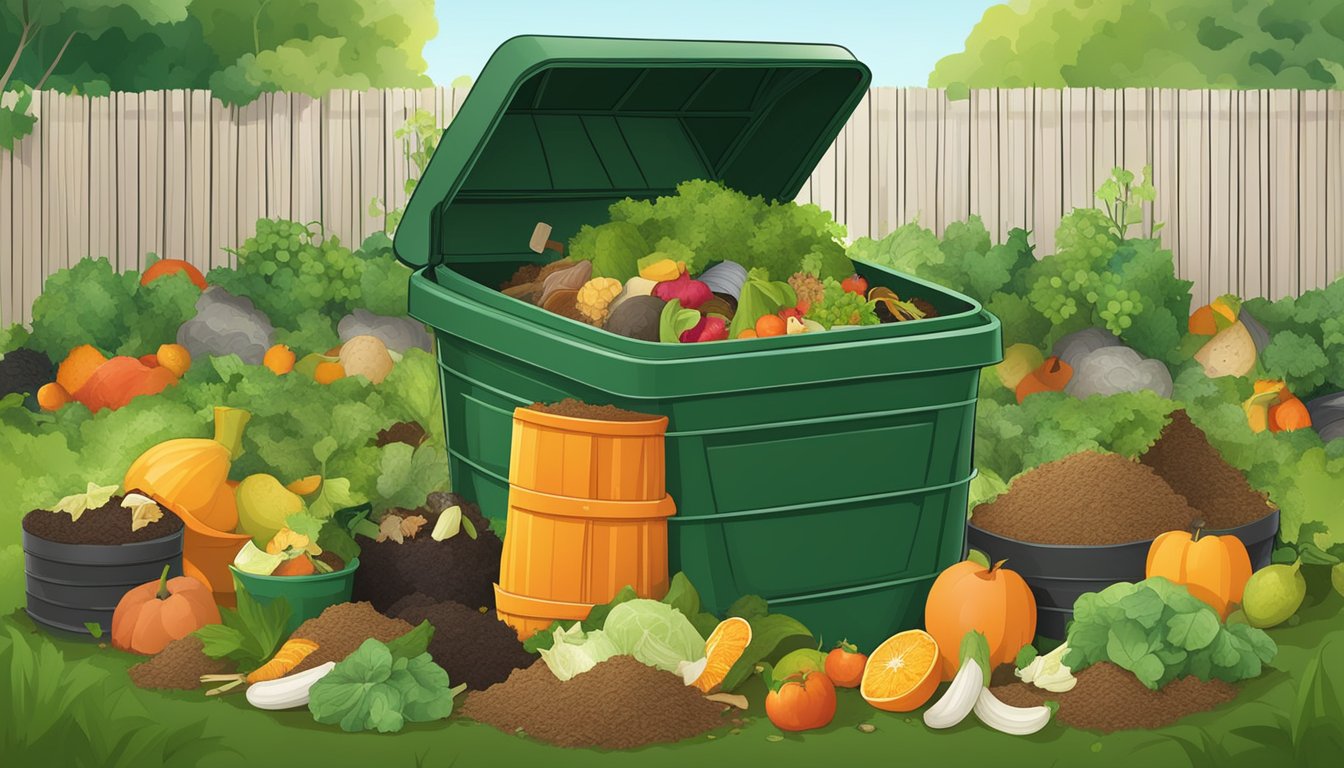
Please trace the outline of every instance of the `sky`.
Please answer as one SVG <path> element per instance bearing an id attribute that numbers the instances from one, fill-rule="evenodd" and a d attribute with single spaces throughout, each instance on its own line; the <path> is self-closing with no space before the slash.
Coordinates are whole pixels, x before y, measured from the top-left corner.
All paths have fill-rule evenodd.
<path id="1" fill-rule="evenodd" d="M 440 34 L 424 48 L 431 79 L 444 86 L 460 75 L 476 76 L 492 51 L 507 38 L 520 34 L 541 34 L 706 39 L 721 39 L 832 43 L 846 46 L 872 69 L 874 86 L 923 86 L 938 59 L 963 49 L 966 37 L 992 0 L 631 0 L 438 0 L 436 8 Z"/>

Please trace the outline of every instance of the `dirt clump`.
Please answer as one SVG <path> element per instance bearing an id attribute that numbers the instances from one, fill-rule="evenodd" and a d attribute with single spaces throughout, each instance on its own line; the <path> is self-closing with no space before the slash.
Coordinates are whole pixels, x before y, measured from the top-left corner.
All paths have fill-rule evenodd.
<path id="1" fill-rule="evenodd" d="M 695 687 L 685 685 L 679 676 L 650 667 L 629 656 L 615 656 L 564 683 L 557 680 L 544 662 L 513 672 L 505 682 L 468 695 L 462 709 L 464 716 L 490 725 L 509 734 L 520 733 L 556 746 L 630 749 L 650 744 L 680 741 L 731 723 L 724 715 L 725 706 L 705 699 Z"/>
<path id="2" fill-rule="evenodd" d="M 534 403 L 527 407 L 531 410 L 573 418 L 609 421 L 648 421 L 659 418 L 655 415 L 634 412 L 609 405 L 591 405 L 572 398 L 567 398 L 552 404 Z"/>
<path id="3" fill-rule="evenodd" d="M 194 690 L 201 685 L 200 677 L 204 675 L 229 673 L 233 671 L 233 664 L 225 659 L 212 659 L 204 653 L 202 641 L 191 634 L 170 642 L 159 654 L 130 668 L 128 673 L 135 686 L 145 689 L 161 689 Z"/>
<path id="4" fill-rule="evenodd" d="M 418 593 L 398 601 L 389 613 L 414 625 L 428 620 L 435 630 L 428 649 L 434 661 L 447 672 L 452 685 L 464 683 L 472 690 L 481 690 L 504 681 L 514 670 L 531 666 L 538 657 L 525 651 L 514 630 L 499 620 L 493 611 L 484 612 L 455 602 L 439 602 L 428 596 Z"/>
<path id="5" fill-rule="evenodd" d="M 340 662 L 356 650 L 366 640 L 371 638 L 386 643 L 399 637 L 410 631 L 413 627 L 404 620 L 385 616 L 377 611 L 367 602 L 340 603 L 327 608 L 317 617 L 306 620 L 295 629 L 291 637 L 310 640 L 318 644 L 318 648 L 301 662 L 291 673 L 304 671 L 330 661 Z"/>
<path id="6" fill-rule="evenodd" d="M 1254 490 L 1241 472 L 1226 462 L 1208 440 L 1204 432 L 1192 422 L 1183 409 L 1171 413 L 1171 421 L 1162 431 L 1158 439 L 1139 460 L 1154 471 L 1201 516 L 1206 528 L 1212 530 L 1226 530 L 1260 520 L 1272 512 L 1265 495 Z"/>
<path id="7" fill-rule="evenodd" d="M 380 447 L 394 443 L 403 443 L 415 447 L 420 446 L 428 437 L 426 430 L 417 422 L 410 421 L 408 422 L 398 422 L 378 432 L 375 438 L 374 445 Z"/>
<path id="8" fill-rule="evenodd" d="M 1035 468 L 1014 479 L 1007 492 L 976 508 L 971 523 L 983 530 L 1020 541 L 1064 545 L 1111 545 L 1151 540 L 1165 531 L 1187 529 L 1200 515 L 1151 468 L 1115 454 L 1080 452 Z"/>
<path id="9" fill-rule="evenodd" d="M 407 538 L 400 544 L 390 539 L 380 542 L 361 538 L 360 564 L 354 575 L 353 600 L 370 602 L 375 609 L 387 612 L 401 598 L 419 592 L 437 601 L 454 601 L 472 608 L 494 608 L 493 584 L 498 580 L 503 541 L 489 528 L 489 520 L 482 515 L 478 506 L 453 493 L 436 492 L 429 495 L 425 505 L 415 510 L 390 509 L 384 514 L 404 517 L 423 516 L 427 521 L 414 538 Z M 478 535 L 474 540 L 464 531 L 444 541 L 434 541 L 431 534 L 441 512 L 453 506 L 461 507 L 463 516 L 471 521 Z"/>
<path id="10" fill-rule="evenodd" d="M 99 508 L 86 510 L 75 522 L 68 514 L 43 510 L 34 510 L 25 515 L 22 521 L 23 530 L 30 534 L 49 541 L 67 544 L 111 545 L 144 542 L 169 536 L 183 528 L 183 522 L 175 515 L 164 509 L 161 519 L 132 532 L 132 510 L 121 506 L 124 495 L 116 494 Z"/>
<path id="11" fill-rule="evenodd" d="M 1193 714 L 1211 710 L 1234 699 L 1238 689 L 1232 684 L 1219 680 L 1204 681 L 1192 676 L 1175 679 L 1159 690 L 1149 689 L 1131 673 L 1109 662 L 1099 662 L 1077 673 L 1077 684 L 1072 690 L 1062 693 L 1052 693 L 1021 682 L 1006 683 L 1002 672 L 996 671 L 992 693 L 1002 701 L 1013 706 L 1024 707 L 1038 706 L 1048 701 L 1058 701 L 1057 720 L 1067 726 L 1109 733 L 1120 730 L 1160 728 Z"/>

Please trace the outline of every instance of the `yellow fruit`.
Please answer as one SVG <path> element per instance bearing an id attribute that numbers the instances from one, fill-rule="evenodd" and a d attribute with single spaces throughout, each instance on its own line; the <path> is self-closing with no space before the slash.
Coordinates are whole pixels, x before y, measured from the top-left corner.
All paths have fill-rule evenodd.
<path id="1" fill-rule="evenodd" d="M 746 620 L 739 617 L 730 617 L 719 624 L 713 631 L 706 642 L 705 652 L 706 664 L 704 670 L 692 683 L 697 689 L 707 693 L 723 682 L 732 667 L 741 657 L 752 638 L 751 626 Z"/>
<path id="2" fill-rule="evenodd" d="M 313 375 L 315 381 L 320 384 L 326 385 L 345 377 L 345 370 L 339 362 L 319 362 L 314 370 Z"/>
<path id="3" fill-rule="evenodd" d="M 283 375 L 292 371 L 295 365 L 296 357 L 294 353 L 286 344 L 275 344 L 266 351 L 263 360 L 263 365 L 277 375 Z"/>
<path id="4" fill-rule="evenodd" d="M 161 345 L 155 354 L 160 367 L 166 368 L 179 378 L 187 372 L 191 364 L 191 356 L 189 352 L 184 346 L 175 343 Z"/>
<path id="5" fill-rule="evenodd" d="M 40 407 L 46 411 L 53 411 L 58 410 L 70 401 L 70 395 L 59 383 L 51 382 L 40 387 L 37 393 L 37 400 Z"/>
<path id="6" fill-rule="evenodd" d="M 59 365 L 56 377 L 56 381 L 69 393 L 75 393 L 84 385 L 95 370 L 107 361 L 106 357 L 93 346 L 86 344 L 73 348 Z"/>
<path id="7" fill-rule="evenodd" d="M 995 370 L 1001 382 L 1006 388 L 1014 390 L 1023 378 L 1043 364 L 1044 360 L 1042 353 L 1036 347 L 1023 343 L 1010 345 L 1005 351 L 1003 361 L 995 366 Z"/>
<path id="8" fill-rule="evenodd" d="M 909 712 L 923 705 L 931 698 L 939 683 L 941 662 L 938 644 L 931 635 L 921 630 L 910 630 L 896 634 L 885 641 L 871 654 L 865 666 L 859 692 L 869 704 L 884 711 Z"/>
<path id="9" fill-rule="evenodd" d="M 258 542 L 268 543 L 285 524 L 286 517 L 303 511 L 306 505 L 299 496 L 287 489 L 273 476 L 266 474 L 254 474 L 243 479 L 235 490 L 239 528 Z"/>

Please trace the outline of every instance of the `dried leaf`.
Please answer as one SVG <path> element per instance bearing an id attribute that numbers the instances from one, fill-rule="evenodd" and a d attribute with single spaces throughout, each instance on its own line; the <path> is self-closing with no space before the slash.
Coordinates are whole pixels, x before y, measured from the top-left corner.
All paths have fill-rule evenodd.
<path id="1" fill-rule="evenodd" d="M 428 522 L 424 516 L 419 515 L 401 518 L 400 527 L 401 532 L 404 537 L 414 539 L 418 533 Z"/>
<path id="2" fill-rule="evenodd" d="M 85 493 L 72 495 L 62 498 L 53 508 L 52 512 L 63 512 L 71 516 L 72 522 L 76 522 L 85 511 L 99 508 L 108 502 L 118 489 L 118 485 L 101 486 L 89 481 Z"/>
<path id="3" fill-rule="evenodd" d="M 404 542 L 404 537 L 400 522 L 401 518 L 394 515 L 385 515 L 379 525 L 379 533 L 375 540 L 380 543 L 389 540 L 389 539 L 399 544 Z"/>
<path id="4" fill-rule="evenodd" d="M 726 693 L 716 693 L 704 697 L 706 700 L 724 704 L 744 710 L 748 709 L 749 703 L 747 698 L 743 695 Z"/>
<path id="5" fill-rule="evenodd" d="M 121 506 L 130 509 L 132 517 L 131 524 L 131 531 L 137 531 L 162 518 L 163 514 L 162 508 L 152 499 L 141 494 L 135 493 L 129 493 L 122 501 Z"/>

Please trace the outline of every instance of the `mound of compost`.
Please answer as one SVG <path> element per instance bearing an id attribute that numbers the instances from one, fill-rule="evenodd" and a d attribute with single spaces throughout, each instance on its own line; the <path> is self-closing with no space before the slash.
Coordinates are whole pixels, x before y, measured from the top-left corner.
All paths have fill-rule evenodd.
<path id="1" fill-rule="evenodd" d="M 427 521 L 416 536 L 398 543 L 390 539 L 380 542 L 361 538 L 360 564 L 354 575 L 353 600 L 370 602 L 374 608 L 386 612 L 401 598 L 419 592 L 436 600 L 457 602 L 472 608 L 494 608 L 493 583 L 498 580 L 502 543 L 476 505 L 455 494 L 438 492 L 429 495 L 425 505 L 415 510 L 392 509 L 385 514 L 403 517 L 423 516 Z M 464 517 L 469 518 L 477 531 L 477 539 L 472 539 L 464 531 L 444 541 L 435 541 L 430 535 L 442 511 L 454 505 L 461 507 Z"/>
<path id="2" fill-rule="evenodd" d="M 648 421 L 658 416 L 621 409 L 611 405 L 591 405 L 572 398 L 567 398 L 552 404 L 534 403 L 527 407 L 531 410 L 572 418 L 611 421 Z"/>
<path id="3" fill-rule="evenodd" d="M 191 634 L 171 642 L 159 653 L 148 660 L 130 667 L 128 673 L 132 681 L 139 688 L 150 689 L 194 690 L 201 685 L 200 677 L 204 675 L 229 673 L 233 671 L 234 664 L 226 659 L 212 659 L 204 653 L 202 641 Z"/>
<path id="4" fill-rule="evenodd" d="M 292 672 L 300 672 L 330 661 L 338 662 L 344 659 L 370 638 L 386 643 L 410 631 L 413 627 L 402 619 L 388 617 L 377 611 L 367 602 L 340 603 L 326 608 L 319 616 L 305 621 L 296 628 L 291 637 L 310 640 L 318 644 L 318 648 L 301 662 Z"/>
<path id="5" fill-rule="evenodd" d="M 1171 421 L 1162 431 L 1158 439 L 1140 459 L 1141 463 L 1151 468 L 1202 517 L 1206 528 L 1213 530 L 1227 530 L 1259 520 L 1271 513 L 1266 497 L 1252 488 L 1241 472 L 1226 462 L 1208 440 L 1204 432 L 1193 424 L 1184 409 L 1171 413 Z"/>
<path id="6" fill-rule="evenodd" d="M 428 620 L 435 630 L 428 649 L 436 663 L 446 671 L 452 684 L 464 683 L 472 690 L 481 690 L 504 681 L 516 669 L 526 668 L 537 660 L 536 656 L 525 651 L 514 630 L 496 618 L 494 611 L 483 611 L 453 602 L 439 602 L 428 596 L 418 593 L 398 601 L 389 613 L 414 625 Z"/>
<path id="7" fill-rule="evenodd" d="M 1019 541 L 1065 545 L 1110 545 L 1149 540 L 1164 532 L 1189 528 L 1200 515 L 1151 468 L 1112 453 L 1082 452 L 1034 468 L 1014 479 L 1007 492 L 975 509 L 972 522 L 981 529 Z"/>
<path id="8" fill-rule="evenodd" d="M 1099 662 L 1077 673 L 1077 684 L 1072 690 L 1062 693 L 1052 693 L 1023 682 L 1004 682 L 1013 679 L 1011 669 L 996 671 L 992 693 L 1005 703 L 1020 707 L 1040 706 L 1049 700 L 1059 702 L 1056 720 L 1071 727 L 1110 733 L 1121 730 L 1160 728 L 1193 714 L 1210 710 L 1234 699 L 1238 688 L 1221 680 L 1204 681 L 1192 676 L 1177 679 L 1158 690 L 1149 689 L 1131 673 L 1109 662 Z"/>
<path id="9" fill-rule="evenodd" d="M 461 711 L 465 716 L 512 734 L 519 733 L 556 746 L 626 749 L 687 739 L 728 724 L 724 705 L 707 700 L 695 687 L 685 685 L 679 676 L 650 667 L 629 656 L 615 656 L 564 683 L 556 679 L 544 662 L 513 672 L 505 682 L 468 695 Z"/>
<path id="10" fill-rule="evenodd" d="M 124 495 L 114 495 L 101 508 L 85 510 L 76 522 L 67 514 L 41 510 L 30 511 L 22 520 L 23 529 L 30 534 L 52 542 L 71 544 L 114 545 L 148 541 L 168 536 L 182 529 L 184 525 L 177 516 L 163 509 L 162 518 L 132 532 L 132 510 L 121 506 Z"/>

